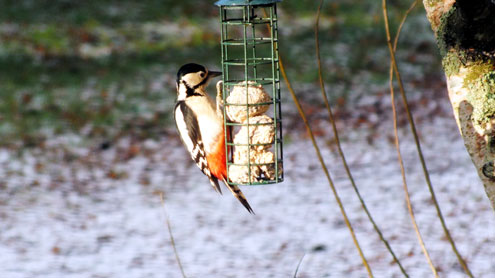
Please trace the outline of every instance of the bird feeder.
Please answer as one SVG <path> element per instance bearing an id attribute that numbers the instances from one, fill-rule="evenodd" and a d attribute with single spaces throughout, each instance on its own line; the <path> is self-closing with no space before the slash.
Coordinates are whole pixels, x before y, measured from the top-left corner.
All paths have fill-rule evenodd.
<path id="1" fill-rule="evenodd" d="M 220 7 L 221 27 L 221 43 L 223 84 L 221 88 L 224 107 L 224 120 L 228 182 L 235 185 L 254 185 L 278 183 L 283 181 L 282 121 L 280 95 L 280 77 L 278 47 L 278 22 L 276 4 L 279 0 L 221 0 L 214 3 Z"/>

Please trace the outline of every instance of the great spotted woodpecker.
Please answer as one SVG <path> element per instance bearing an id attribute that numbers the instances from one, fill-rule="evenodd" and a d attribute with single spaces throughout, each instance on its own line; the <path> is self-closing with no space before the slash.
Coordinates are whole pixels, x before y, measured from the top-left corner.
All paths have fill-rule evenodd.
<path id="1" fill-rule="evenodd" d="M 182 65 L 177 74 L 176 84 L 177 94 L 177 102 L 174 109 L 174 115 L 176 124 L 181 140 L 194 161 L 201 170 L 209 179 L 211 184 L 215 190 L 221 194 L 221 190 L 219 184 L 219 180 L 223 181 L 224 183 L 232 193 L 244 206 L 250 213 L 254 213 L 241 190 L 236 185 L 232 185 L 227 182 L 225 135 L 223 121 L 223 111 L 221 97 L 221 83 L 217 84 L 217 101 L 215 109 L 212 101 L 205 90 L 211 78 L 221 75 L 221 72 L 208 71 L 207 67 L 192 63 Z"/>

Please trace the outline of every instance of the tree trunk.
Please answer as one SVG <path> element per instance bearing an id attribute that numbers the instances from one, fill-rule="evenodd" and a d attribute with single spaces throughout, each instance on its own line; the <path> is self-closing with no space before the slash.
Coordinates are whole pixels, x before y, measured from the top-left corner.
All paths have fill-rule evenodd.
<path id="1" fill-rule="evenodd" d="M 467 149 L 482 181 L 493 208 L 495 209 L 495 57 L 495 0 L 423 0 L 427 15 L 437 39 L 438 46 L 442 57 L 442 63 L 446 76 L 449 96 L 457 123 Z"/>

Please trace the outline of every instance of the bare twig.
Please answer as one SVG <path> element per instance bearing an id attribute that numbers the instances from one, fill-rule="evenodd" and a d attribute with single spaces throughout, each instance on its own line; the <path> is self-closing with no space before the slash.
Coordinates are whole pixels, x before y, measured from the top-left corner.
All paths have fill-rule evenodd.
<path id="1" fill-rule="evenodd" d="M 183 278 L 186 278 L 186 275 L 184 270 L 179 256 L 177 250 L 175 243 L 174 236 L 173 238 L 172 230 L 170 222 L 168 215 L 166 211 L 165 204 L 164 200 L 163 193 L 160 193 L 160 198 L 164 213 L 165 214 L 166 222 L 170 238 L 171 243 L 174 251 L 175 256 Z"/>
<path id="2" fill-rule="evenodd" d="M 279 55 L 279 61 L 280 71 L 282 75 L 298 111 L 303 121 L 314 148 L 319 161 L 327 179 L 330 187 L 333 193 L 342 215 L 347 226 L 351 234 L 351 236 L 360 256 L 365 267 L 367 271 L 369 277 L 373 277 L 371 269 L 366 259 L 358 241 L 353 228 L 351 224 L 335 186 L 322 156 L 311 128 L 305 114 L 297 97 L 286 74 L 281 55 Z M 264 16 L 267 17 L 267 12 L 263 8 Z M 267 24 L 268 31 L 271 32 L 271 27 Z"/>
<path id="3" fill-rule="evenodd" d="M 330 187 L 333 193 L 342 215 L 349 230 L 354 243 L 356 247 L 364 265 L 367 271 L 369 277 L 373 277 L 371 269 L 366 259 L 355 234 L 354 230 L 346 213 L 342 202 L 336 189 L 327 167 L 322 156 L 311 128 L 304 112 L 296 95 L 286 74 L 281 55 L 279 55 L 279 60 L 280 72 L 281 72 L 288 89 L 292 97 L 298 111 L 303 121 L 306 128 L 308 134 L 311 140 L 319 161 L 327 179 Z M 264 9 L 264 16 L 267 17 L 266 11 Z M 269 31 L 271 31 L 268 25 Z"/>
<path id="4" fill-rule="evenodd" d="M 411 201 L 408 187 L 406 179 L 405 170 L 403 160 L 400 149 L 400 142 L 398 133 L 397 118 L 397 114 L 395 102 L 395 96 L 393 84 L 393 63 L 390 61 L 389 81 L 391 100 L 393 116 L 393 124 L 394 128 L 395 144 L 402 177 L 408 211 L 417 237 L 420 244 L 422 250 L 433 273 L 435 277 L 439 277 L 436 269 L 427 250 L 418 226 L 415 216 Z M 404 23 L 409 13 L 413 10 L 417 3 L 417 0 L 414 0 L 410 7 L 406 12 L 399 26 L 395 37 L 393 49 L 395 54 L 397 46 L 398 40 Z"/>
<path id="5" fill-rule="evenodd" d="M 355 245 L 358 250 L 359 254 L 368 273 L 369 278 L 373 276 L 371 269 L 368 263 L 360 246 L 356 236 L 354 230 L 346 213 L 342 202 L 339 196 L 332 179 L 330 175 L 315 139 L 314 135 L 308 122 L 306 116 L 294 91 L 287 77 L 283 64 L 281 57 L 279 57 L 280 70 L 293 99 L 299 113 L 306 127 L 307 132 L 309 135 L 316 152 L 319 161 L 328 181 L 328 182 L 343 216 L 346 224 L 351 234 L 353 241 Z"/>
<path id="6" fill-rule="evenodd" d="M 444 219 L 432 185 L 428 170 L 425 162 L 420 143 L 413 118 L 408 104 L 407 99 L 396 60 L 394 50 L 392 45 L 389 24 L 387 6 L 386 0 L 382 0 L 383 13 L 385 24 L 385 29 L 387 37 L 387 42 L 393 67 L 399 88 L 403 101 L 409 123 L 415 142 L 418 154 L 429 191 L 443 229 L 446 236 L 459 262 L 468 276 L 473 278 L 473 276 L 466 263 L 457 249 L 454 241 L 451 236 Z"/>
<path id="7" fill-rule="evenodd" d="M 297 276 L 299 269 L 306 254 L 306 252 L 301 258 L 298 263 L 297 268 L 296 266 L 295 272 L 293 278 L 297 278 Z"/>
<path id="8" fill-rule="evenodd" d="M 341 146 L 340 140 L 333 113 L 326 94 L 324 81 L 323 79 L 321 61 L 319 45 L 319 22 L 321 10 L 324 0 L 321 0 L 318 7 L 315 25 L 315 31 L 316 51 L 318 68 L 318 72 L 321 91 L 324 102 L 328 112 L 330 122 L 332 126 L 333 131 L 337 148 L 346 172 L 353 188 L 369 220 L 372 224 L 375 230 L 398 266 L 405 277 L 409 277 L 399 260 L 392 249 L 390 245 L 383 235 L 380 229 L 375 222 L 362 197 L 352 175 Z"/>

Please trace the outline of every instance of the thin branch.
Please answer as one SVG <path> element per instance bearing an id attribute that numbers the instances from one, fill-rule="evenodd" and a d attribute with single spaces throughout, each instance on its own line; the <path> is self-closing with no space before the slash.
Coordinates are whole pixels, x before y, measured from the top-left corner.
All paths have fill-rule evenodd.
<path id="1" fill-rule="evenodd" d="M 299 269 L 306 254 L 306 252 L 301 258 L 298 263 L 297 268 L 296 266 L 295 272 L 293 278 L 297 278 L 297 276 Z"/>
<path id="2" fill-rule="evenodd" d="M 346 213 L 342 202 L 339 196 L 332 179 L 330 175 L 315 139 L 314 135 L 308 122 L 306 116 L 294 91 L 287 77 L 283 64 L 280 54 L 279 56 L 279 63 L 281 72 L 284 79 L 299 113 L 305 125 L 307 132 L 309 135 L 316 152 L 318 159 L 325 174 L 331 189 L 333 193 L 337 203 L 344 218 L 346 224 L 351 234 L 353 241 L 355 245 L 358 250 L 359 254 L 368 273 L 369 278 L 374 276 L 360 246 L 356 236 L 349 219 Z"/>
<path id="3" fill-rule="evenodd" d="M 295 104 L 298 111 L 303 121 L 306 128 L 308 134 L 311 140 L 319 161 L 327 179 L 330 187 L 333 193 L 342 215 L 349 230 L 354 243 L 356 247 L 364 265 L 367 271 L 369 277 L 373 277 L 371 269 L 366 259 L 355 234 L 354 230 L 346 213 L 342 202 L 336 189 L 327 167 L 322 156 L 311 128 L 304 112 L 296 95 L 286 74 L 281 55 L 279 55 L 279 61 L 280 71 L 282 75 Z M 271 32 L 271 27 L 267 24 L 268 31 Z M 266 9 L 265 11 L 263 8 L 264 16 L 267 17 Z"/>
<path id="4" fill-rule="evenodd" d="M 407 99 L 396 60 L 391 40 L 386 0 L 382 0 L 383 13 L 385 24 L 385 29 L 387 37 L 387 43 L 389 50 L 393 67 L 399 87 L 399 88 L 403 101 L 410 127 L 413 134 L 418 154 L 423 170 L 423 171 L 431 197 L 437 212 L 438 217 L 440 221 L 445 234 L 459 262 L 468 276 L 474 277 L 457 249 L 444 220 L 439 204 L 436 198 L 427 167 L 424 158 L 413 118 L 408 104 Z"/>
<path id="5" fill-rule="evenodd" d="M 165 204 L 164 200 L 163 193 L 160 193 L 160 198 L 164 213 L 165 214 L 166 222 L 170 238 L 171 243 L 172 245 L 176 260 L 180 269 L 183 278 L 186 278 L 186 275 L 184 270 L 176 247 L 174 238 L 172 232 L 172 230 L 170 222 L 168 215 L 166 211 Z"/>
<path id="6" fill-rule="evenodd" d="M 403 160 L 400 149 L 400 142 L 398 132 L 397 118 L 397 114 L 395 102 L 395 94 L 393 84 L 393 64 L 391 60 L 390 64 L 389 79 L 390 92 L 393 116 L 393 121 L 395 141 L 395 145 L 398 157 L 398 160 L 400 167 L 405 195 L 408 210 L 414 229 L 422 250 L 433 273 L 435 277 L 438 277 L 438 273 L 435 267 L 427 250 L 418 226 L 415 216 L 411 201 L 408 187 L 406 179 L 405 170 Z M 417 3 L 417 0 L 414 0 L 409 8 L 404 15 L 401 22 L 399 26 L 395 37 L 393 49 L 395 54 L 397 46 L 399 37 L 403 26 L 406 19 L 409 14 L 415 7 Z"/>
<path id="7" fill-rule="evenodd" d="M 405 277 L 409 277 L 409 276 L 392 249 L 389 243 L 385 238 L 374 220 L 361 195 L 358 188 L 352 175 L 344 154 L 343 150 L 341 146 L 340 140 L 333 113 L 326 94 L 324 82 L 322 72 L 321 60 L 319 44 L 319 22 L 321 11 L 323 4 L 324 0 L 320 0 L 317 12 L 315 26 L 315 32 L 316 50 L 318 69 L 319 81 L 322 95 L 326 108 L 328 112 L 330 123 L 331 123 L 337 148 L 346 172 L 353 188 L 369 220 L 372 224 L 375 230 L 398 266 Z"/>

